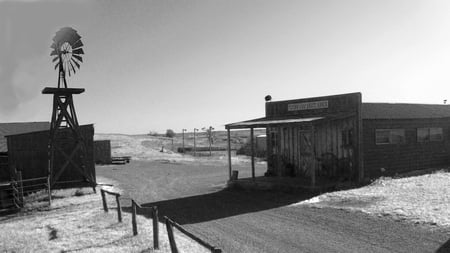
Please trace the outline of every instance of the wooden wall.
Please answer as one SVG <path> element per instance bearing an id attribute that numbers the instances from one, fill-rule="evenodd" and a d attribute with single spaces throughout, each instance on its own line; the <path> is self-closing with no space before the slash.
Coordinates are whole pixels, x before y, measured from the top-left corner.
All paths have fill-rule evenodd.
<path id="1" fill-rule="evenodd" d="M 111 162 L 111 145 L 110 140 L 96 140 L 98 141 L 94 141 L 94 151 L 95 163 L 100 164 L 110 164 Z"/>
<path id="2" fill-rule="evenodd" d="M 27 179 L 47 176 L 48 172 L 48 148 L 49 131 L 43 131 L 39 132 L 36 132 L 10 136 L 7 137 L 8 144 L 9 166 L 11 175 L 14 175 L 14 169 L 21 170 L 23 179 Z M 86 162 L 86 170 L 95 180 L 95 170 L 93 146 L 93 140 L 94 130 L 93 125 L 80 126 L 81 133 L 86 144 L 87 153 Z M 78 170 L 71 165 L 69 165 L 61 176 L 59 181 L 66 181 L 83 180 L 84 178 Z M 71 135 L 69 131 L 59 132 L 67 137 L 67 139 L 63 140 L 58 145 L 68 152 L 73 146 L 73 140 L 69 139 Z M 55 152 L 55 160 L 56 168 L 61 167 L 66 160 L 59 152 Z M 80 164 L 80 159 L 74 159 L 76 163 Z"/>
<path id="3" fill-rule="evenodd" d="M 374 178 L 385 175 L 390 176 L 408 171 L 432 168 L 447 167 L 450 165 L 450 119 L 420 119 L 398 120 L 371 120 L 365 119 L 363 122 L 363 144 L 365 176 L 369 178 Z M 405 129 L 405 143 L 401 144 L 386 144 L 376 145 L 375 140 L 375 130 L 378 129 Z M 417 142 L 417 128 L 423 128 L 426 127 L 443 127 L 443 141 L 439 142 Z M 383 173 L 381 167 L 385 170 Z"/>
<path id="4" fill-rule="evenodd" d="M 340 159 L 346 158 L 351 159 L 355 159 L 354 155 L 356 144 L 356 134 L 353 134 L 352 146 L 344 145 L 342 136 L 344 131 L 352 130 L 354 133 L 356 121 L 355 116 L 337 120 L 324 120 L 314 124 L 297 125 L 274 127 L 268 128 L 267 142 L 268 146 L 269 170 L 276 175 L 285 176 L 296 176 L 311 177 L 312 167 L 306 168 L 302 165 L 302 159 L 306 156 L 316 160 L 309 166 L 315 166 L 316 170 L 316 175 L 322 175 L 321 159 L 323 154 L 327 153 L 332 154 L 336 159 L 336 163 Z M 302 154 L 301 140 L 300 136 L 302 132 L 309 132 L 314 133 L 311 141 L 313 146 L 313 152 L 308 152 L 308 154 Z M 277 159 L 276 154 L 281 154 L 280 160 L 281 166 L 277 166 Z M 278 137 L 273 146 L 272 134 L 276 134 Z M 354 160 L 351 164 L 355 165 Z"/>
<path id="5" fill-rule="evenodd" d="M 356 158 L 355 154 L 357 146 L 356 126 L 357 122 L 356 117 L 349 117 L 344 119 L 325 121 L 315 126 L 315 157 L 318 161 L 316 170 L 318 175 L 321 175 L 329 177 L 347 177 L 350 175 L 342 175 L 345 173 L 350 173 L 354 176 L 356 172 Z M 334 158 L 332 171 L 324 171 L 330 169 L 328 164 L 324 160 L 325 155 L 328 158 Z M 347 144 L 342 135 L 347 134 L 352 133 L 348 138 L 351 138 Z M 352 179 L 356 179 L 353 176 Z"/>
<path id="6" fill-rule="evenodd" d="M 347 158 L 351 160 L 350 165 L 355 172 L 358 168 L 362 168 L 362 164 L 360 160 L 360 123 L 361 93 L 351 93 L 338 95 L 272 102 L 266 103 L 266 118 L 271 119 L 279 119 L 306 118 L 321 117 L 322 119 L 308 123 L 286 124 L 268 127 L 267 132 L 268 160 L 268 170 L 269 174 L 284 176 L 295 176 L 310 177 L 314 167 L 317 175 L 323 174 L 321 160 L 323 154 L 328 153 L 332 154 L 335 158 L 337 164 L 340 159 Z M 307 154 L 302 155 L 302 150 L 300 138 L 302 131 L 312 131 L 311 140 L 314 150 L 310 152 L 310 159 Z M 342 131 L 352 129 L 352 134 L 353 141 L 351 147 L 343 145 L 342 140 Z M 272 134 L 276 134 L 276 141 L 272 140 Z M 305 166 L 306 162 L 311 165 Z M 279 158 L 276 154 L 280 154 Z"/>
<path id="7" fill-rule="evenodd" d="M 6 154 L 2 153 L 0 153 L 0 182 L 6 181 L 10 181 L 11 177 L 9 172 L 8 161 L 8 156 L 6 152 Z"/>

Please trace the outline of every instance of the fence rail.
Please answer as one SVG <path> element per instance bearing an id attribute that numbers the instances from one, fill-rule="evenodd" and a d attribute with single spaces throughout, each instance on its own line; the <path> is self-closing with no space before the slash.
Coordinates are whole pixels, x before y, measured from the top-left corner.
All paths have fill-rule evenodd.
<path id="1" fill-rule="evenodd" d="M 223 251 L 216 247 L 209 244 L 185 229 L 183 227 L 166 216 L 164 216 L 166 226 L 171 250 L 172 253 L 177 253 L 179 252 L 177 248 L 175 239 L 173 231 L 173 227 L 174 227 L 184 234 L 198 243 L 202 246 L 209 250 L 213 253 L 220 253 Z M 153 235 L 154 249 L 159 249 L 159 231 L 158 208 L 155 206 L 143 206 L 136 202 L 134 199 L 130 198 L 132 204 L 131 208 L 132 216 L 132 231 L 134 236 L 138 235 L 137 220 L 137 210 L 150 210 L 153 223 Z M 108 207 L 106 199 L 106 194 L 115 196 L 117 205 L 118 212 L 119 222 L 122 222 L 120 201 L 121 195 L 118 193 L 102 189 L 100 191 L 102 198 L 103 208 L 105 212 L 108 212 Z"/>
<path id="2" fill-rule="evenodd" d="M 33 194 L 43 191 L 47 191 L 49 204 L 51 204 L 51 199 L 50 190 L 48 182 L 48 177 L 41 177 L 35 178 L 23 179 L 21 171 L 16 171 L 16 177 L 12 179 L 8 182 L 2 183 L 0 189 L 3 193 L 3 196 L 0 200 L 0 211 L 7 211 L 16 209 L 20 209 L 25 207 L 26 202 L 31 202 L 36 201 L 36 197 L 39 195 Z"/>
<path id="3" fill-rule="evenodd" d="M 137 209 L 146 210 L 151 210 L 151 215 L 153 222 L 152 221 L 153 229 L 153 239 L 154 249 L 159 249 L 159 227 L 158 214 L 158 210 L 156 206 L 148 207 L 144 207 L 139 204 L 132 199 L 131 198 L 132 204 L 132 229 L 134 237 L 138 234 L 137 223 Z M 115 196 L 117 205 L 118 215 L 118 221 L 122 223 L 122 212 L 121 208 L 120 199 L 121 195 L 119 193 L 113 192 L 106 190 L 102 189 L 100 190 L 102 198 L 103 208 L 105 212 L 108 212 L 108 208 L 106 200 L 106 194 Z"/>
<path id="4" fill-rule="evenodd" d="M 169 241 L 172 253 L 177 253 L 179 252 L 177 248 L 175 238 L 173 232 L 173 227 L 177 228 L 178 230 L 204 247 L 211 251 L 213 253 L 220 253 L 223 251 L 222 250 L 214 246 L 213 246 L 199 238 L 184 228 L 183 227 L 166 216 L 164 216 L 165 221 L 168 234 Z"/>

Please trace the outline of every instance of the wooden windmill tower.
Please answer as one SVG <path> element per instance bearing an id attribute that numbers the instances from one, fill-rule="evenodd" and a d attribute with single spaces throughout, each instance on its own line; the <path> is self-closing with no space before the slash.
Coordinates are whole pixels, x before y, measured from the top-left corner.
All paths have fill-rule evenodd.
<path id="1" fill-rule="evenodd" d="M 47 87 L 41 92 L 44 94 L 53 94 L 53 105 L 48 150 L 48 157 L 49 161 L 48 166 L 51 187 L 58 182 L 61 176 L 69 167 L 78 171 L 84 179 L 83 181 L 87 182 L 94 186 L 96 178 L 86 171 L 86 159 L 87 153 L 86 148 L 86 144 L 81 133 L 73 101 L 73 95 L 82 93 L 86 90 L 82 88 L 68 88 L 67 84 L 66 75 L 74 73 L 80 66 L 84 52 L 82 48 L 81 36 L 73 28 L 66 27 L 59 30 L 54 37 L 51 47 L 53 50 L 50 55 L 54 57 L 52 62 L 56 62 L 55 69 L 58 69 L 58 85 L 56 88 L 52 87 Z M 54 160 L 61 159 L 58 164 Z"/>

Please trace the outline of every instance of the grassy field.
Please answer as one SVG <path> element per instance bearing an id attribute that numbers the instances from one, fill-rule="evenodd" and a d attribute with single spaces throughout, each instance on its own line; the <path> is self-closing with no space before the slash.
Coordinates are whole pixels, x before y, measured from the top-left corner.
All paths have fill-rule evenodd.
<path id="1" fill-rule="evenodd" d="M 114 198 L 107 198 L 110 209 L 108 213 L 103 212 L 100 194 L 94 194 L 91 188 L 59 190 L 52 192 L 54 200 L 51 207 L 10 215 L 0 219 L 0 248 L 2 252 L 153 252 L 153 240 L 152 221 L 142 216 L 137 216 L 137 223 L 139 233 L 136 237 L 132 235 L 131 226 L 131 216 L 128 212 L 123 213 L 123 223 L 117 222 L 116 204 Z M 185 252 L 207 252 L 204 248 L 175 230 L 175 236 L 179 247 Z M 170 252 L 165 225 L 160 223 L 160 252 Z M 100 181 L 111 183 L 115 182 L 100 177 Z M 118 191 L 118 189 L 110 188 L 109 190 Z"/>

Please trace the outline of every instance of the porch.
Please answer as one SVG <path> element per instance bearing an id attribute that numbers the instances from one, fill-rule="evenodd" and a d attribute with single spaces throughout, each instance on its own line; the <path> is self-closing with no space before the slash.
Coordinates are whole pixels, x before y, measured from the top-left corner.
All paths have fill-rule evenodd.
<path id="1" fill-rule="evenodd" d="M 247 188 L 293 190 L 300 189 L 312 191 L 326 191 L 345 181 L 352 181 L 355 177 L 356 172 L 355 163 L 355 134 L 353 134 L 355 126 L 355 114 L 340 114 L 332 116 L 301 118 L 276 119 L 262 118 L 225 125 L 228 132 L 228 146 L 230 151 L 230 131 L 234 129 L 250 129 L 251 161 L 251 178 L 237 179 L 233 174 L 231 152 L 228 153 L 229 185 Z M 267 134 L 267 171 L 264 176 L 255 177 L 255 149 L 254 132 L 255 128 L 266 128 Z"/>

